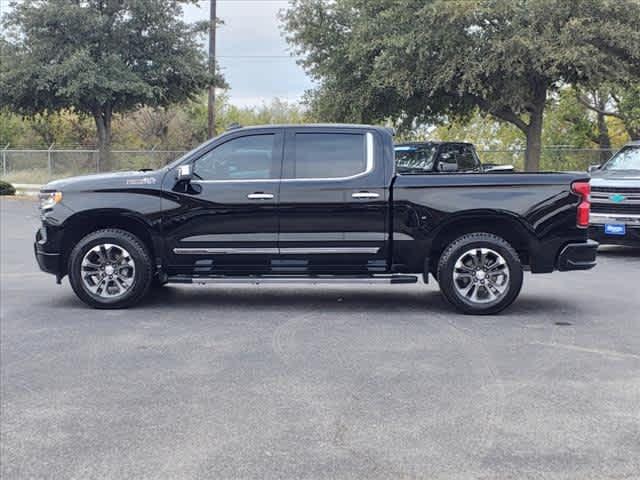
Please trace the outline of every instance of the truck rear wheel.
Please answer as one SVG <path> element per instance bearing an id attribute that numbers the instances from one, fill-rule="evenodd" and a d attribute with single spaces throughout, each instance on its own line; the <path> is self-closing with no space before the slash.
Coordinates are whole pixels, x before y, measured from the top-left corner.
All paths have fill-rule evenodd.
<path id="1" fill-rule="evenodd" d="M 441 291 L 449 303 L 465 314 L 495 314 L 507 308 L 519 295 L 523 280 L 523 270 L 517 253 L 507 241 L 495 235 L 487 233 L 471 233 L 456 239 L 443 253 L 438 264 L 438 280 Z"/>
<path id="2" fill-rule="evenodd" d="M 135 235 L 121 229 L 104 229 L 89 234 L 80 240 L 70 254 L 68 268 L 70 283 L 75 293 L 84 303 L 95 308 L 108 309 L 127 308 L 139 302 L 148 292 L 153 278 L 152 261 L 146 247 Z"/>

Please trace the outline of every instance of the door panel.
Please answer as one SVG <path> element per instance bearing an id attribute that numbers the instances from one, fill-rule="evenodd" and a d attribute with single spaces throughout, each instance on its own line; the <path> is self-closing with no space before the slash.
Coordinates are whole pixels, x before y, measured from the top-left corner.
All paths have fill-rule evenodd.
<path id="1" fill-rule="evenodd" d="M 224 143 L 217 145 L 194 161 L 193 171 L 202 178 L 193 179 L 187 189 L 170 178 L 163 222 L 166 241 L 166 256 L 170 273 L 193 274 L 239 274 L 268 273 L 271 269 L 272 260 L 277 257 L 278 212 L 279 190 L 283 142 L 281 130 L 263 133 L 257 132 L 225 138 Z"/>
<path id="2" fill-rule="evenodd" d="M 287 131 L 285 151 L 285 166 L 280 191 L 279 271 L 291 271 L 315 274 L 330 273 L 341 273 L 346 274 L 384 272 L 387 268 L 387 220 L 388 192 L 384 179 L 384 166 L 375 155 L 376 138 L 374 133 L 363 134 L 363 130 L 346 131 L 342 129 L 338 132 L 329 129 L 325 131 L 314 130 L 312 134 L 302 130 Z M 327 178 L 316 178 L 322 174 Z"/>

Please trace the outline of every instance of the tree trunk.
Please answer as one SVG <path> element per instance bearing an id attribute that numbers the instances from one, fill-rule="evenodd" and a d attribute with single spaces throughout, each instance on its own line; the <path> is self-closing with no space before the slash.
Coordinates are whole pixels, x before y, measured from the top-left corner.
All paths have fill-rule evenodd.
<path id="1" fill-rule="evenodd" d="M 598 110 L 597 115 L 598 144 L 601 151 L 600 156 L 600 164 L 604 164 L 611 156 L 611 141 L 605 115 L 604 112 L 606 112 L 608 95 L 603 95 L 597 91 L 593 93 L 593 97 L 597 103 Z"/>
<path id="2" fill-rule="evenodd" d="M 542 148 L 542 135 L 544 108 L 544 102 L 542 105 L 538 105 L 530 114 L 530 121 L 526 130 L 525 172 L 537 172 L 540 168 L 540 164 Z"/>
<path id="3" fill-rule="evenodd" d="M 97 135 L 97 141 L 99 153 L 98 171 L 112 171 L 114 168 L 111 150 L 112 134 L 111 128 L 112 112 L 110 107 L 104 107 L 106 108 L 94 111 L 94 120 L 96 125 Z"/>
<path id="4" fill-rule="evenodd" d="M 600 164 L 604 164 L 611 156 L 611 141 L 605 115 L 601 113 L 598 113 L 597 118 L 598 138 L 598 142 L 600 150 Z"/>

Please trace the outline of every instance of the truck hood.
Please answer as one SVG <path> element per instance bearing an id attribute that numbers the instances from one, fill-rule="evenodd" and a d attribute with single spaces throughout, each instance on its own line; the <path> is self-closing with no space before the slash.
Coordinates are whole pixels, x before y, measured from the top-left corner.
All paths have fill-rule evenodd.
<path id="1" fill-rule="evenodd" d="M 640 188 L 640 170 L 601 170 L 599 171 L 592 172 L 592 176 L 591 183 L 592 187 L 625 187 Z"/>
<path id="2" fill-rule="evenodd" d="M 81 190 L 88 190 L 100 188 L 116 189 L 121 188 L 125 189 L 140 186 L 148 186 L 159 185 L 166 170 L 157 170 L 155 171 L 131 171 L 117 172 L 71 177 L 50 182 L 43 186 L 42 190 L 58 191 Z"/>

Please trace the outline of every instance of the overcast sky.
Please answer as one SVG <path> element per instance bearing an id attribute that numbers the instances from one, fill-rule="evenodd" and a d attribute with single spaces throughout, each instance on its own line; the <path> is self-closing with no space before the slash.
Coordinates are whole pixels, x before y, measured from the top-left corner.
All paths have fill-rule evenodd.
<path id="1" fill-rule="evenodd" d="M 231 88 L 230 95 L 232 103 L 242 106 L 249 105 L 258 105 L 275 97 L 297 102 L 306 89 L 312 86 L 311 82 L 304 72 L 289 55 L 288 46 L 281 34 L 277 13 L 288 6 L 287 0 L 218 0 L 217 15 L 224 23 L 217 31 L 217 57 L 226 79 Z M 185 6 L 185 17 L 188 21 L 207 20 L 209 13 L 209 2 L 201 0 L 198 6 Z"/>
<path id="2" fill-rule="evenodd" d="M 217 17 L 224 21 L 224 25 L 219 26 L 217 33 L 217 57 L 226 79 L 230 86 L 230 99 L 232 103 L 241 106 L 259 105 L 276 97 L 294 102 L 300 99 L 304 91 L 312 87 L 312 83 L 289 53 L 287 43 L 281 33 L 278 12 L 288 7 L 288 0 L 217 0 Z M 209 19 L 209 0 L 199 0 L 197 5 L 188 5 L 184 7 L 185 19 L 190 22 Z M 10 0 L 0 0 L 0 13 L 6 13 Z"/>

